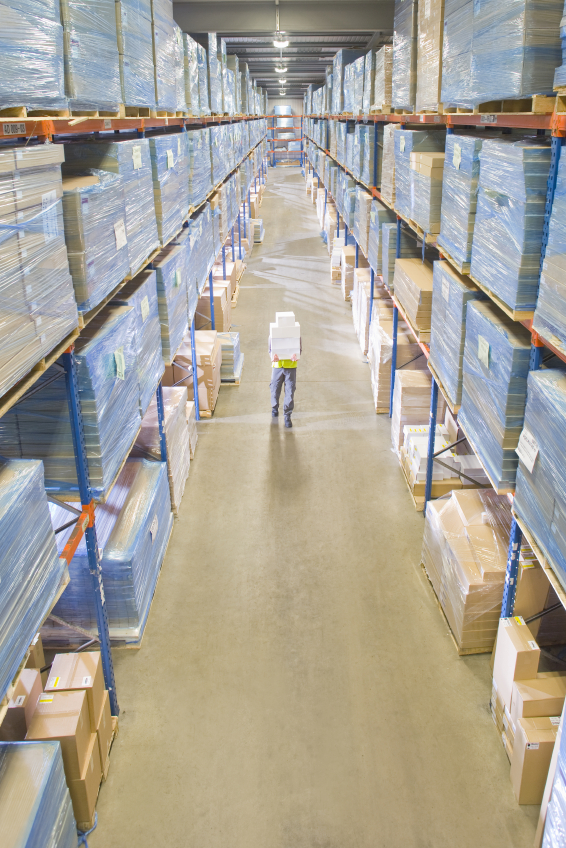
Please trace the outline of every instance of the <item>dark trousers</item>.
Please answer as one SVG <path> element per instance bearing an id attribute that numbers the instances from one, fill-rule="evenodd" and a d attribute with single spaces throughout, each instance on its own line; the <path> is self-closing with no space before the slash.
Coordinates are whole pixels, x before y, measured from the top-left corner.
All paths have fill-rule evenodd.
<path id="1" fill-rule="evenodd" d="M 284 412 L 285 416 L 289 416 L 292 412 L 294 408 L 294 395 L 296 387 L 297 368 L 287 368 L 277 367 L 272 369 L 272 377 L 270 386 L 271 390 L 272 411 L 278 411 L 281 392 L 284 383 L 285 384 L 284 403 Z"/>

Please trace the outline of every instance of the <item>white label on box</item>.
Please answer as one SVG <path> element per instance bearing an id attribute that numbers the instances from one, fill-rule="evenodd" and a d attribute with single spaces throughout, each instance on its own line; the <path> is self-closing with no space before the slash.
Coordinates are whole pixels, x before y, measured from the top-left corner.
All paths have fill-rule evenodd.
<path id="1" fill-rule="evenodd" d="M 555 716 L 557 717 L 550 717 L 550 720 L 553 726 L 558 726 L 560 723 L 560 716 Z"/>
<path id="2" fill-rule="evenodd" d="M 511 620 L 506 618 L 502 618 L 504 619 L 501 619 L 503 626 L 508 627 L 512 626 L 511 625 Z"/>
<path id="3" fill-rule="evenodd" d="M 490 346 L 486 339 L 480 335 L 478 335 L 478 359 L 489 369 L 490 365 L 489 361 L 490 357 Z"/>
<path id="4" fill-rule="evenodd" d="M 114 224 L 115 235 L 116 245 L 116 249 L 119 250 L 127 244 L 127 239 L 125 227 L 124 219 L 120 219 L 119 221 Z"/>
<path id="5" fill-rule="evenodd" d="M 84 676 L 82 682 L 82 687 L 90 687 L 92 684 L 92 677 L 90 676 Z"/>
<path id="6" fill-rule="evenodd" d="M 45 333 L 42 333 L 40 337 L 40 344 L 43 345 L 46 343 L 46 338 L 47 338 Z"/>
<path id="7" fill-rule="evenodd" d="M 402 135 L 400 139 L 400 151 L 403 152 L 405 151 L 405 137 Z"/>
<path id="8" fill-rule="evenodd" d="M 39 697 L 38 703 L 52 703 L 53 701 L 53 695 L 43 694 Z"/>
<path id="9" fill-rule="evenodd" d="M 174 283 L 174 287 L 180 287 L 182 279 L 181 269 L 180 271 L 179 269 L 175 271 Z"/>
<path id="10" fill-rule="evenodd" d="M 155 540 L 158 530 L 158 519 L 157 514 L 156 514 L 153 519 L 152 523 L 150 527 L 150 534 L 153 542 Z"/>
<path id="11" fill-rule="evenodd" d="M 174 157 L 173 152 L 171 149 L 167 150 L 167 165 L 168 169 L 170 169 L 174 167 Z"/>
<path id="12" fill-rule="evenodd" d="M 521 461 L 530 473 L 532 473 L 537 456 L 539 452 L 539 448 L 536 440 L 530 432 L 525 428 L 523 428 L 520 437 L 516 451 L 515 451 Z"/>
<path id="13" fill-rule="evenodd" d="M 123 347 L 119 347 L 114 353 L 114 357 L 116 368 L 116 375 L 118 379 L 123 380 L 125 379 L 125 360 L 123 351 Z"/>
<path id="14" fill-rule="evenodd" d="M 528 750 L 538 750 L 539 748 L 539 743 L 527 743 L 527 746 L 526 746 Z"/>
<path id="15" fill-rule="evenodd" d="M 49 688 L 57 688 L 60 684 L 60 677 L 55 677 L 48 681 L 48 684 Z"/>
<path id="16" fill-rule="evenodd" d="M 55 189 L 42 195 L 42 210 L 44 238 L 46 242 L 58 237 L 59 233 L 58 229 L 57 212 L 57 193 Z"/>
<path id="17" fill-rule="evenodd" d="M 26 697 L 25 695 L 18 695 L 15 701 L 15 705 L 16 707 L 20 707 L 24 704 Z"/>
<path id="18" fill-rule="evenodd" d="M 140 169 L 142 166 L 142 155 L 141 151 L 142 149 L 140 145 L 137 145 L 132 148 L 132 152 L 133 166 L 134 170 Z"/>
<path id="19" fill-rule="evenodd" d="M 529 647 L 533 650 L 538 650 L 538 646 L 535 640 L 529 640 L 528 643 Z"/>
<path id="20" fill-rule="evenodd" d="M 455 142 L 454 147 L 453 160 L 453 164 L 456 169 L 459 169 L 461 161 L 461 146 Z"/>
<path id="21" fill-rule="evenodd" d="M 3 136 L 16 135 L 26 135 L 26 125 L 23 123 L 3 123 Z"/>
<path id="22" fill-rule="evenodd" d="M 141 305 L 141 310 L 142 320 L 144 323 L 149 314 L 150 309 L 149 306 L 148 296 L 145 296 L 142 300 Z"/>
<path id="23" fill-rule="evenodd" d="M 449 301 L 450 287 L 450 282 L 447 278 L 443 276 L 442 281 L 442 294 L 445 301 Z"/>

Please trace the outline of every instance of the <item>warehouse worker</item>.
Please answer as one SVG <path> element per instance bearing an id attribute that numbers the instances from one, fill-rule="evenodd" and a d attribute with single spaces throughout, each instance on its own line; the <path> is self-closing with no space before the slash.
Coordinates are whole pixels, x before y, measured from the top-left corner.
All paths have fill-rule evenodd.
<path id="1" fill-rule="evenodd" d="M 297 362 L 302 351 L 302 342 L 299 335 L 298 341 L 299 355 L 295 352 L 290 359 L 283 358 L 277 353 L 273 351 L 273 347 L 278 347 L 277 342 L 282 340 L 273 338 L 271 329 L 269 340 L 269 352 L 272 364 L 272 377 L 270 386 L 271 392 L 272 417 L 277 419 L 279 412 L 279 402 L 282 388 L 285 383 L 284 404 L 285 428 L 292 428 L 291 415 L 294 408 L 294 397 L 296 386 Z M 293 313 L 277 313 L 276 324 L 270 327 L 276 327 L 279 320 L 279 315 L 289 315 Z M 299 324 L 295 324 L 293 315 L 293 323 L 297 329 Z"/>

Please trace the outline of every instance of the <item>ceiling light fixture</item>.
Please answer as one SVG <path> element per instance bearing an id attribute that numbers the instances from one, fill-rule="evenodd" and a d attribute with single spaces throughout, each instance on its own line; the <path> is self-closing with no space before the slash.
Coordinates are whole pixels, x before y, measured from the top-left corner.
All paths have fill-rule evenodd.
<path id="1" fill-rule="evenodd" d="M 281 49 L 286 47 L 289 45 L 289 41 L 285 40 L 286 41 L 277 40 L 276 38 L 273 42 L 273 44 L 276 48 L 280 48 Z"/>
<path id="2" fill-rule="evenodd" d="M 283 74 L 286 73 L 287 69 L 286 67 L 276 67 L 275 70 L 275 72 L 279 74 Z"/>

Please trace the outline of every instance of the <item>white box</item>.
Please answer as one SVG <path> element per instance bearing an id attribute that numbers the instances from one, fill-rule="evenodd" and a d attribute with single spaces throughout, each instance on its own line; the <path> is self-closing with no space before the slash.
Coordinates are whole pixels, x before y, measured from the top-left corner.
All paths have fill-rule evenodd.
<path id="1" fill-rule="evenodd" d="M 300 327 L 299 323 L 295 323 L 294 326 L 279 326 L 271 322 L 270 327 L 270 336 L 272 339 L 291 338 L 300 338 Z"/>
<path id="2" fill-rule="evenodd" d="M 295 316 L 293 312 L 276 312 L 276 323 L 278 327 L 294 327 L 295 323 Z"/>
<path id="3" fill-rule="evenodd" d="M 297 338 L 275 338 L 272 340 L 271 351 L 272 355 L 276 355 L 281 359 L 291 359 L 294 354 L 299 360 L 300 356 L 300 340 Z"/>

